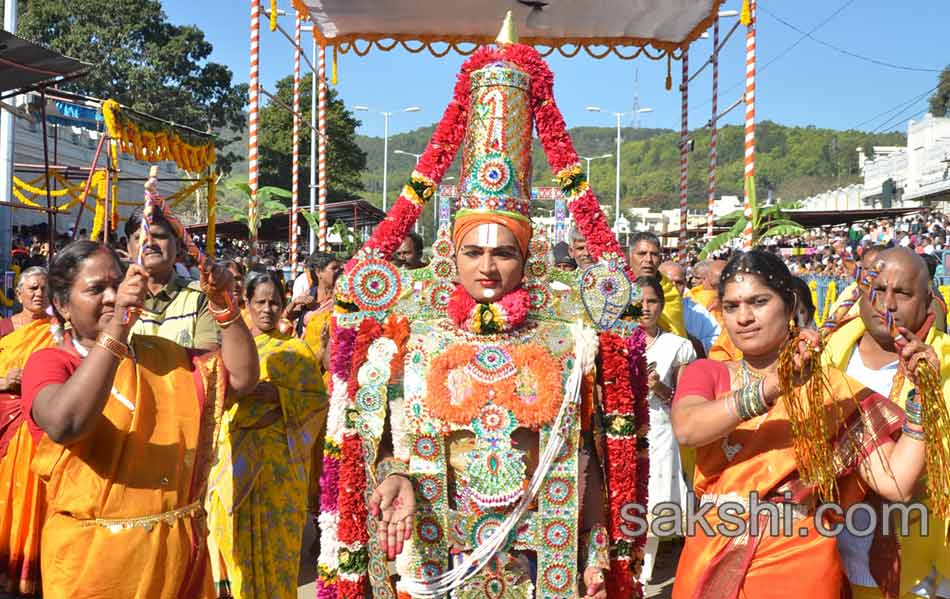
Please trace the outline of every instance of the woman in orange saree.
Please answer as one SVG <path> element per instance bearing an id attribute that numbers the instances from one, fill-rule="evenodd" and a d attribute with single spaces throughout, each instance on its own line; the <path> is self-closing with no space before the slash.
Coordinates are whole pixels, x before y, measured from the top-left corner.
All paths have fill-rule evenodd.
<path id="1" fill-rule="evenodd" d="M 20 404 L 20 373 L 31 353 L 53 344 L 49 319 L 32 321 L 0 339 L 0 373 L 6 374 L 4 391 L 0 392 L 0 488 L 0 591 L 21 596 L 38 595 L 40 588 L 39 551 L 40 530 L 45 517 L 45 489 L 30 469 L 35 445 L 24 420 Z M 45 297 L 46 271 L 42 276 Z"/>
<path id="2" fill-rule="evenodd" d="M 50 295 L 56 316 L 67 332 L 58 345 L 35 352 L 28 361 L 23 376 L 23 410 L 37 444 L 32 470 L 46 483 L 48 515 L 41 534 L 42 595 L 48 599 L 99 599 L 109 597 L 145 599 L 193 599 L 211 594 L 206 541 L 207 529 L 201 504 L 210 468 L 215 422 L 222 409 L 226 392 L 247 393 L 257 384 L 259 369 L 255 345 L 234 304 L 226 298 L 231 286 L 230 274 L 219 265 L 201 274 L 212 311 L 221 319 L 222 345 L 215 353 L 200 353 L 156 337 L 135 336 L 129 344 L 129 331 L 144 300 L 148 275 L 142 266 L 130 265 L 124 278 L 115 252 L 92 241 L 77 241 L 58 252 L 49 272 Z"/>
<path id="3" fill-rule="evenodd" d="M 795 299 L 789 271 L 777 256 L 756 250 L 734 257 L 723 272 L 720 290 L 724 320 L 730 336 L 743 355 L 743 360 L 724 362 L 700 360 L 687 367 L 678 387 L 671 418 L 679 443 L 698 448 L 694 487 L 699 500 L 699 527 L 687 534 L 673 589 L 673 599 L 789 598 L 838 599 L 844 579 L 834 537 L 821 534 L 831 527 L 816 492 L 799 474 L 790 423 L 777 374 L 778 357 L 786 343 L 794 343 L 795 361 L 799 368 L 820 343 L 817 333 L 808 330 L 794 335 Z M 892 501 L 909 501 L 924 464 L 924 446 L 919 435 L 901 435 L 896 444 L 891 437 L 901 428 L 902 416 L 897 406 L 835 370 L 828 370 L 830 406 L 832 436 L 841 507 L 860 498 L 862 487 L 869 487 Z M 919 359 L 936 360 L 933 350 L 918 341 L 908 345 L 901 361 L 912 366 Z M 754 509 L 755 504 L 775 504 L 772 512 Z"/>

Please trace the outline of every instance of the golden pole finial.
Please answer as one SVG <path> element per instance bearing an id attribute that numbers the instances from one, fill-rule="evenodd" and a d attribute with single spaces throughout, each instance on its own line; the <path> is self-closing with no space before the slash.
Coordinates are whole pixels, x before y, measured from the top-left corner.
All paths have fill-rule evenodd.
<path id="1" fill-rule="evenodd" d="M 516 26 L 512 18 L 512 14 L 511 10 L 508 10 L 505 17 L 498 35 L 495 41 L 499 45 L 509 45 L 518 43 L 518 36 Z"/>

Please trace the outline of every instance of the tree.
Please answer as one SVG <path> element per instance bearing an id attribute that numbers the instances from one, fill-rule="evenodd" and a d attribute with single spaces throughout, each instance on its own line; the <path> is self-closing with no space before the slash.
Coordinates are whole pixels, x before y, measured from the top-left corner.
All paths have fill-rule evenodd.
<path id="1" fill-rule="evenodd" d="M 950 111 L 950 66 L 946 66 L 940 75 L 938 87 L 929 100 L 929 106 L 931 114 L 936 117 L 946 117 Z"/>
<path id="2" fill-rule="evenodd" d="M 199 28 L 188 25 L 180 26 L 169 23 L 159 0 L 20 0 L 19 34 L 64 54 L 92 64 L 92 69 L 83 77 L 61 85 L 64 89 L 104 99 L 111 98 L 128 107 L 202 131 L 243 130 L 246 125 L 247 84 L 233 85 L 231 69 L 221 64 L 207 61 L 213 48 Z M 239 157 L 230 151 L 218 155 L 218 167 L 226 173 Z M 219 150 L 231 140 L 220 137 L 216 141 Z"/>
<path id="3" fill-rule="evenodd" d="M 764 239 L 774 237 L 803 235 L 806 231 L 802 226 L 793 220 L 786 218 L 782 211 L 797 207 L 796 203 L 781 202 L 763 209 L 759 209 L 756 203 L 752 201 L 752 224 L 753 235 L 752 244 L 754 248 Z M 726 216 L 724 220 L 736 219 L 730 230 L 710 239 L 699 255 L 699 259 L 703 260 L 732 241 L 741 238 L 748 220 L 741 210 Z"/>
<path id="4" fill-rule="evenodd" d="M 282 188 L 268 186 L 260 187 L 257 192 L 257 207 L 254 221 L 249 223 L 248 211 L 251 195 L 251 189 L 245 177 L 231 177 L 224 182 L 219 192 L 223 199 L 218 206 L 218 210 L 224 215 L 232 220 L 247 224 L 251 237 L 256 238 L 260 223 L 265 219 L 277 214 L 286 212 L 286 204 L 276 198 L 287 201 L 291 196 L 290 192 Z"/>
<path id="5" fill-rule="evenodd" d="M 362 190 L 361 171 L 366 168 L 366 154 L 355 142 L 355 132 L 360 123 L 347 108 L 334 89 L 330 88 L 327 94 L 327 146 L 328 200 L 353 199 Z M 292 137 L 293 115 L 283 106 L 273 101 L 262 107 L 259 145 L 261 177 L 262 184 L 290 188 L 292 181 Z M 309 147 L 312 130 L 309 125 L 310 117 L 312 74 L 301 78 L 301 113 L 304 120 L 300 132 L 300 187 L 304 196 L 310 182 L 309 174 L 310 156 Z M 287 107 L 292 107 L 293 91 L 293 77 L 288 75 L 276 83 L 276 97 Z"/>

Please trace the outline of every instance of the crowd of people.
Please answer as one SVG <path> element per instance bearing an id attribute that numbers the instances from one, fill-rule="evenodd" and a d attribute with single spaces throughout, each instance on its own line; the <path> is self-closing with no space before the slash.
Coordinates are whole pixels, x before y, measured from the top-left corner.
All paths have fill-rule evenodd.
<path id="1" fill-rule="evenodd" d="M 799 248 L 775 243 L 746 251 L 729 248 L 705 260 L 665 250 L 656 235 L 640 231 L 621 248 L 592 194 L 550 93 L 550 74 L 533 48 L 501 41 L 478 51 L 470 77 L 472 110 L 445 112 L 466 122 L 442 124 L 386 219 L 353 257 L 314 251 L 293 279 L 283 274 L 288 256 L 271 249 L 252 259 L 236 244 L 218 242 L 220 262 L 207 259 L 153 190 L 113 243 L 80 240 L 31 249 L 16 284 L 17 311 L 0 326 L 0 592 L 54 599 L 142 598 L 288 599 L 297 596 L 300 538 L 309 516 L 316 528 L 318 598 L 626 598 L 639 596 L 653 577 L 666 538 L 683 543 L 672 591 L 673 598 L 950 597 L 950 525 L 940 450 L 950 434 L 925 420 L 944 410 L 950 386 L 950 341 L 946 307 L 934 287 L 933 255 L 947 243 L 942 215 L 807 235 Z M 531 225 L 529 141 L 535 124 L 576 223 L 566 241 L 550 247 Z M 409 230 L 463 141 L 462 203 L 431 249 Z M 846 518 L 842 534 L 824 534 L 837 517 L 823 507 L 865 505 L 875 514 L 909 501 L 924 506 L 924 514 L 895 532 L 878 519 Z M 819 331 L 806 273 L 850 279 Z M 705 526 L 696 531 L 682 526 L 697 509 Z M 754 511 L 759 500 L 782 509 Z"/>

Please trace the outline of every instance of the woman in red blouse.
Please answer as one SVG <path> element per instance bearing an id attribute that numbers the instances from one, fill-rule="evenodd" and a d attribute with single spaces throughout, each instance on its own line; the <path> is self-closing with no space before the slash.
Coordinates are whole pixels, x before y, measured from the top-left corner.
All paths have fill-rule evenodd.
<path id="1" fill-rule="evenodd" d="M 789 419 L 783 402 L 777 368 L 780 353 L 786 343 L 797 343 L 795 362 L 803 365 L 806 356 L 821 343 L 816 331 L 795 332 L 796 303 L 792 277 L 784 263 L 774 254 L 756 250 L 734 256 L 723 271 L 718 291 L 726 330 L 744 359 L 725 362 L 699 360 L 687 366 L 677 388 L 671 415 L 674 432 L 681 445 L 698 448 L 694 487 L 711 529 L 686 530 L 687 538 L 677 571 L 673 599 L 752 597 L 838 599 L 843 577 L 834 537 L 821 535 L 818 528 L 831 526 L 824 519 L 816 522 L 816 489 L 801 479 L 796 462 Z M 837 479 L 842 498 L 854 499 L 857 479 L 891 501 L 908 501 L 924 465 L 924 446 L 919 435 L 902 435 L 897 443 L 891 439 L 901 427 L 902 413 L 897 406 L 835 370 L 827 371 L 831 397 L 841 416 L 831 427 L 835 436 L 847 430 L 846 438 L 859 443 L 860 451 L 847 453 L 844 446 L 835 448 L 841 460 Z M 919 359 L 938 361 L 931 348 L 913 339 L 901 355 L 903 366 L 912 365 Z M 778 523 L 767 511 L 755 510 L 758 532 L 748 526 L 753 500 L 780 504 Z M 726 503 L 739 516 L 739 524 L 731 515 L 724 521 Z"/>

